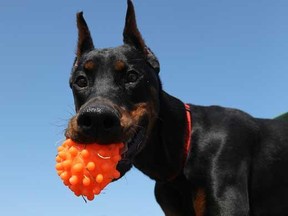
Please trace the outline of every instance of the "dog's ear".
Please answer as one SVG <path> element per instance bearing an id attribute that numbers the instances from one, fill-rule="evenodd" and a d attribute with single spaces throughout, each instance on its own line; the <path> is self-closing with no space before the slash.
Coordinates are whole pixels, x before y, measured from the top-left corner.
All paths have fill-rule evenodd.
<path id="1" fill-rule="evenodd" d="M 134 47 L 139 50 L 144 54 L 146 58 L 148 63 L 153 67 L 155 71 L 159 72 L 160 71 L 160 67 L 159 62 L 157 58 L 154 54 L 146 45 L 143 38 L 142 37 L 140 32 L 138 29 L 136 19 L 135 12 L 133 4 L 131 0 L 127 0 L 128 7 L 127 9 L 125 25 L 123 33 L 123 37 L 124 43 Z"/>
<path id="2" fill-rule="evenodd" d="M 92 37 L 91 37 L 89 29 L 85 20 L 83 16 L 83 12 L 80 12 L 76 14 L 77 21 L 78 35 L 78 41 L 76 54 L 78 60 L 82 55 L 84 53 L 93 50 L 94 48 Z"/>

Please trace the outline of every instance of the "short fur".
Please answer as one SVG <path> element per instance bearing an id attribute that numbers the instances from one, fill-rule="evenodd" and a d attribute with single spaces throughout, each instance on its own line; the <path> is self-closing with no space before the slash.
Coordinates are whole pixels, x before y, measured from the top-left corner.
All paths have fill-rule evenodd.
<path id="1" fill-rule="evenodd" d="M 74 97 L 77 114 L 71 120 L 66 131 L 66 136 L 78 142 L 90 143 L 95 142 L 106 144 L 113 142 L 125 142 L 127 149 L 123 150 L 123 158 L 117 166 L 123 176 L 133 165 L 156 181 L 155 194 L 158 202 L 167 216 L 207 216 L 214 215 L 229 216 L 260 215 L 267 216 L 288 215 L 288 123 L 283 121 L 254 118 L 240 110 L 214 106 L 209 107 L 190 105 L 193 126 L 191 147 L 186 158 L 185 153 L 185 140 L 187 132 L 187 124 L 185 107 L 183 102 L 163 91 L 159 77 L 160 66 L 156 57 L 145 43 L 137 27 L 133 3 L 129 0 L 124 31 L 124 45 L 115 48 L 103 49 L 95 49 L 90 33 L 82 12 L 77 14 L 77 23 L 79 35 L 76 59 L 72 71 L 70 82 Z"/>

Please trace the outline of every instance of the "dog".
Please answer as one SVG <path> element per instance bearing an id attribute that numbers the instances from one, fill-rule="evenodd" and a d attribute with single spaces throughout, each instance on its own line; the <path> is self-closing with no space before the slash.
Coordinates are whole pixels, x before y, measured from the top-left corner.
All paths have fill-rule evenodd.
<path id="1" fill-rule="evenodd" d="M 76 114 L 69 121 L 65 136 L 77 142 L 89 144 L 95 142 L 105 144 L 120 142 L 125 143 L 125 147 L 122 151 L 122 159 L 117 166 L 122 177 L 133 165 L 155 181 L 155 196 L 166 216 L 210 216 L 214 215 L 229 216 L 267 216 L 288 215 L 288 123 L 284 121 L 254 118 L 240 110 L 216 106 L 199 106 L 185 103 L 163 91 L 159 75 L 160 67 L 158 59 L 152 51 L 145 43 L 137 26 L 134 7 L 132 1 L 128 0 L 128 6 L 123 34 L 124 44 L 116 48 L 98 49 L 94 47 L 92 38 L 82 12 L 77 13 L 78 41 L 76 57 L 74 62 L 70 79 L 70 86 L 73 92 Z"/>

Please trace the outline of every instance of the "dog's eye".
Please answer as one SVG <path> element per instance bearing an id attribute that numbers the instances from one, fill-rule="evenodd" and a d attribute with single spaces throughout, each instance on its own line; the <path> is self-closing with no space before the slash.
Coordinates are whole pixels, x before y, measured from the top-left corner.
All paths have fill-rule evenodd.
<path id="1" fill-rule="evenodd" d="M 139 77 L 138 73 L 135 71 L 129 71 L 127 74 L 126 78 L 126 82 L 128 83 L 132 83 L 137 81 Z"/>
<path id="2" fill-rule="evenodd" d="M 84 76 L 80 76 L 76 79 L 75 83 L 78 87 L 83 88 L 87 87 L 88 86 L 88 82 L 86 78 Z"/>

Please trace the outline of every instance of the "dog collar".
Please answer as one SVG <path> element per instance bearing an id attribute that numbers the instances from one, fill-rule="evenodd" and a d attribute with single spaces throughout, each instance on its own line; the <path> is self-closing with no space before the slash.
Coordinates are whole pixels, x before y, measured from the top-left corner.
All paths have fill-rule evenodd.
<path id="1" fill-rule="evenodd" d="M 186 118 L 186 124 L 187 126 L 185 136 L 184 150 L 184 154 L 182 168 L 183 170 L 186 163 L 188 156 L 191 145 L 192 126 L 192 118 L 190 106 L 187 104 L 185 104 Z M 178 173 L 173 173 L 168 179 L 168 181 L 172 181 L 180 174 Z"/>
<path id="2" fill-rule="evenodd" d="M 192 118 L 190 106 L 187 104 L 185 104 L 186 114 L 186 120 L 187 126 L 185 142 L 184 149 L 184 163 L 186 162 L 188 155 L 189 150 L 191 145 L 192 126 Z"/>

